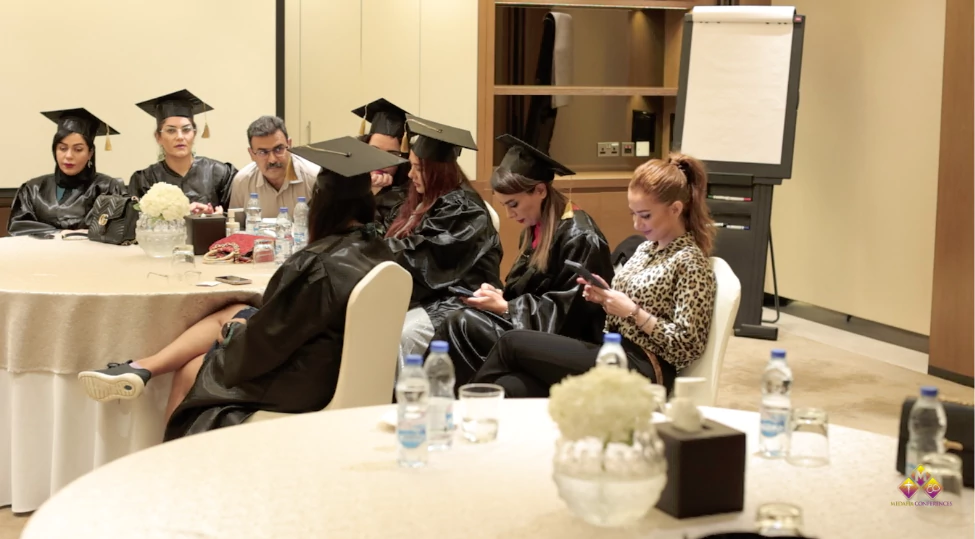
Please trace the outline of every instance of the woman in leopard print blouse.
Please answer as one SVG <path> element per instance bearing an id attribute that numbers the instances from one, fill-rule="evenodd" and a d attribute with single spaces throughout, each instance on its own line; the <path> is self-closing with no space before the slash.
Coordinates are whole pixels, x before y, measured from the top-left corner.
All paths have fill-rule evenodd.
<path id="1" fill-rule="evenodd" d="M 614 278 L 611 289 L 604 289 L 580 278 L 586 300 L 601 305 L 607 314 L 605 331 L 621 333 L 629 367 L 671 390 L 677 373 L 700 357 L 706 345 L 716 290 L 715 278 L 708 259 L 713 245 L 715 231 L 706 202 L 707 176 L 702 164 L 690 156 L 673 154 L 666 160 L 654 159 L 640 166 L 630 183 L 627 195 L 635 229 L 647 239 Z M 506 396 L 526 398 L 547 397 L 550 387 L 567 376 L 579 374 L 594 366 L 600 345 L 546 333 L 517 330 L 507 333 L 500 339 L 473 381 L 499 384 L 505 388 Z M 595 275 L 603 286 L 607 283 Z"/>

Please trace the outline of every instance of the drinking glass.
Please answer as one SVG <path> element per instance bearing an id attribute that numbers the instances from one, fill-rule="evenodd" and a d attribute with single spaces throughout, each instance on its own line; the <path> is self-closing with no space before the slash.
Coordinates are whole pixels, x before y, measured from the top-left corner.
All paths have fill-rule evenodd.
<path id="1" fill-rule="evenodd" d="M 666 389 L 663 385 L 650 383 L 650 389 L 654 396 L 655 402 L 653 412 L 656 413 L 660 413 L 666 415 L 667 394 Z"/>
<path id="2" fill-rule="evenodd" d="M 273 263 L 275 258 L 274 247 L 274 240 L 265 238 L 255 240 L 252 257 L 252 261 L 256 264 L 269 263 Z"/>
<path id="3" fill-rule="evenodd" d="M 780 537 L 801 536 L 802 520 L 802 511 L 798 506 L 787 503 L 776 502 L 761 505 L 758 509 L 756 515 L 756 520 L 759 533 L 767 537 Z"/>
<path id="4" fill-rule="evenodd" d="M 962 461 L 957 455 L 950 453 L 927 453 L 920 458 L 920 465 L 927 479 L 920 487 L 912 501 L 923 504 L 915 507 L 923 519 L 943 525 L 954 526 L 970 524 L 971 507 L 963 503 Z"/>
<path id="5" fill-rule="evenodd" d="M 792 465 L 804 467 L 817 467 L 829 465 L 828 418 L 827 414 L 824 410 L 817 408 L 798 408 L 793 410 L 790 423 L 791 439 L 786 459 Z"/>
<path id="6" fill-rule="evenodd" d="M 500 404 L 504 397 L 504 388 L 494 384 L 467 384 L 459 388 L 459 400 L 462 410 L 461 432 L 466 440 L 475 443 L 489 442 L 496 439 L 499 426 Z"/>

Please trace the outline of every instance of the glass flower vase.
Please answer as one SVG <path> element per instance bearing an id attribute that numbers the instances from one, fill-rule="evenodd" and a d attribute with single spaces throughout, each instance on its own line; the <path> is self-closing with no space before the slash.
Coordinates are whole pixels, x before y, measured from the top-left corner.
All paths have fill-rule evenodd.
<path id="1" fill-rule="evenodd" d="M 666 463 L 663 444 L 651 423 L 634 434 L 629 443 L 606 443 L 597 437 L 574 440 L 559 439 L 556 444 L 553 478 L 557 486 L 559 494 L 572 512 L 590 524 L 602 527 L 618 527 L 630 524 L 644 517 L 656 504 L 666 483 Z"/>
<path id="2" fill-rule="evenodd" d="M 155 258 L 166 258 L 172 256 L 175 247 L 186 243 L 186 227 L 184 219 L 168 220 L 150 217 L 144 214 L 139 217 L 136 229 L 136 240 L 148 257 Z"/>

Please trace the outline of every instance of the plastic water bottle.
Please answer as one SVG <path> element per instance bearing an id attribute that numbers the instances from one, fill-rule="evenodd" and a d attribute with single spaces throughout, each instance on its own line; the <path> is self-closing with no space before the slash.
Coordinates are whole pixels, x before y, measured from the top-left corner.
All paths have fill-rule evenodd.
<path id="1" fill-rule="evenodd" d="M 262 210 L 258 196 L 258 193 L 250 193 L 250 197 L 245 208 L 246 221 L 245 219 L 246 228 L 246 232 L 252 234 L 256 234 L 257 230 L 262 218 Z"/>
<path id="2" fill-rule="evenodd" d="M 946 413 L 942 404 L 937 398 L 938 394 L 938 388 L 931 386 L 923 386 L 921 390 L 921 396 L 912 406 L 909 416 L 909 437 L 906 449 L 905 467 L 904 474 L 909 477 L 927 453 L 945 453 L 945 436 L 947 425 Z"/>
<path id="3" fill-rule="evenodd" d="M 784 457 L 788 450 L 790 437 L 791 387 L 793 380 L 793 374 L 786 361 L 786 353 L 783 349 L 772 350 L 770 360 L 762 377 L 762 391 L 760 435 L 760 449 L 763 455 L 770 458 Z"/>
<path id="4" fill-rule="evenodd" d="M 429 436 L 429 449 L 433 451 L 446 450 L 450 448 L 452 443 L 454 428 L 453 414 L 454 390 L 456 379 L 454 366 L 448 353 L 449 347 L 448 342 L 436 340 L 431 343 L 431 351 L 424 364 L 424 369 L 430 385 L 429 408 L 430 425 Z"/>
<path id="5" fill-rule="evenodd" d="M 304 248 L 307 244 L 308 232 L 308 220 L 309 208 L 304 197 L 298 197 L 294 212 L 294 221 L 292 230 L 292 234 L 294 242 L 294 250 L 297 251 Z"/>
<path id="6" fill-rule="evenodd" d="M 617 366 L 625 369 L 628 368 L 628 361 L 624 350 L 621 345 L 621 335 L 618 333 L 606 333 L 604 336 L 604 343 L 597 354 L 596 365 L 606 365 Z"/>
<path id="7" fill-rule="evenodd" d="M 281 265 L 291 256 L 293 248 L 292 223 L 289 217 L 287 207 L 281 207 L 276 222 L 275 260 L 276 264 Z"/>
<path id="8" fill-rule="evenodd" d="M 398 460 L 400 466 L 414 468 L 423 466 L 427 463 L 428 443 L 428 401 L 430 385 L 422 365 L 423 359 L 418 355 L 410 355 L 405 358 L 405 363 L 400 372 L 396 385 L 396 394 L 398 410 L 397 424 Z"/>

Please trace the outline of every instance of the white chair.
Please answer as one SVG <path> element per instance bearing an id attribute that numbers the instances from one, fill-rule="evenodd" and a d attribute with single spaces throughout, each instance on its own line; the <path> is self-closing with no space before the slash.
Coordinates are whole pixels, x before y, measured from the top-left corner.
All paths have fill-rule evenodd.
<path id="1" fill-rule="evenodd" d="M 396 263 L 387 261 L 377 265 L 355 286 L 351 293 L 346 312 L 346 323 L 340 369 L 335 394 L 324 410 L 329 410 L 387 404 L 391 402 L 401 333 L 412 290 L 412 276 Z M 247 422 L 259 421 L 287 416 L 291 414 L 260 411 L 251 416 Z"/>
<path id="2" fill-rule="evenodd" d="M 704 378 L 709 391 L 703 391 L 695 403 L 699 406 L 713 406 L 716 400 L 720 375 L 724 356 L 737 314 L 741 295 L 741 283 L 727 262 L 717 257 L 711 257 L 711 265 L 715 275 L 717 289 L 712 317 L 706 347 L 701 357 L 681 372 L 679 377 L 695 377 Z"/>
<path id="3" fill-rule="evenodd" d="M 500 233 L 500 221 L 498 213 L 496 211 L 488 201 L 485 201 L 485 205 L 491 218 L 492 223 L 496 231 Z"/>

